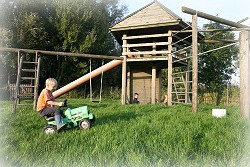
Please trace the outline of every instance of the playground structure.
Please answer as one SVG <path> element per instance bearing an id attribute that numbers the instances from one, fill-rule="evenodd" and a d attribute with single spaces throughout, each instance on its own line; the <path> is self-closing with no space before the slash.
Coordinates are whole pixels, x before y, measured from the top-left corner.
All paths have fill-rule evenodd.
<path id="1" fill-rule="evenodd" d="M 34 90 L 37 90 L 37 85 L 39 82 L 39 63 L 41 56 L 38 54 L 88 57 L 91 58 L 101 58 L 116 59 L 109 63 L 74 81 L 54 92 L 54 96 L 58 97 L 67 92 L 97 76 L 104 72 L 122 64 L 122 91 L 121 104 L 130 103 L 135 92 L 140 93 L 140 102 L 154 104 L 161 101 L 161 69 L 168 68 L 168 106 L 177 103 L 192 103 L 192 108 L 193 112 L 197 112 L 198 98 L 197 88 L 198 84 L 198 54 L 197 50 L 198 46 L 198 40 L 203 38 L 199 33 L 206 30 L 197 30 L 197 17 L 201 17 L 234 27 L 227 30 L 227 31 L 241 31 L 240 36 L 240 70 L 241 76 L 240 81 L 240 104 L 242 116 L 249 117 L 250 109 L 250 101 L 248 97 L 250 89 L 250 78 L 249 74 L 250 54 L 249 44 L 250 30 L 247 26 L 184 7 L 183 6 L 182 11 L 192 15 L 192 25 L 185 23 L 178 16 L 155 0 L 148 5 L 128 16 L 110 28 L 111 31 L 123 49 L 122 56 L 120 57 L 71 53 L 47 51 L 18 49 L 10 48 L 0 48 L 1 51 L 7 51 L 18 52 L 19 61 L 15 100 L 13 106 L 13 112 L 19 99 L 19 86 L 22 79 L 26 79 L 21 77 L 22 67 L 24 57 L 21 52 L 36 54 L 35 69 L 36 73 L 34 78 L 35 82 Z M 35 91 L 34 100 L 34 108 L 36 105 L 37 91 Z M 226 30 L 209 30 L 212 31 L 226 31 Z"/>

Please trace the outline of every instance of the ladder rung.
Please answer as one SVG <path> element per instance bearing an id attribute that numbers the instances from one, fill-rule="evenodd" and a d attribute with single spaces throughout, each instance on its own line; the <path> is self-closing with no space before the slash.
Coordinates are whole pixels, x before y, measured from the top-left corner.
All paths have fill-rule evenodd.
<path id="1" fill-rule="evenodd" d="M 34 69 L 22 69 L 23 72 L 36 72 L 36 70 Z"/>
<path id="2" fill-rule="evenodd" d="M 34 104 L 16 104 L 19 106 L 32 106 Z"/>
<path id="3" fill-rule="evenodd" d="M 185 93 L 190 94 L 193 92 L 186 92 L 186 93 L 184 92 L 172 92 L 173 95 L 173 93 L 182 95 L 187 94 Z"/>
<path id="4" fill-rule="evenodd" d="M 21 79 L 26 80 L 35 80 L 37 78 L 31 77 L 21 77 Z"/>
<path id="5" fill-rule="evenodd" d="M 178 102 L 184 101 L 185 103 L 185 99 L 178 99 Z"/>
<path id="6" fill-rule="evenodd" d="M 18 97 L 29 97 L 27 96 L 31 97 L 32 96 L 33 98 L 34 94 L 35 93 L 31 94 L 19 94 Z"/>
<path id="7" fill-rule="evenodd" d="M 184 82 L 175 82 L 172 84 L 184 84 Z"/>
<path id="8" fill-rule="evenodd" d="M 23 61 L 24 64 L 38 64 L 38 62 L 33 62 L 27 61 Z"/>
<path id="9" fill-rule="evenodd" d="M 26 85 L 28 86 L 25 85 L 24 86 L 20 86 L 20 88 L 35 88 L 37 86 L 30 86 Z"/>

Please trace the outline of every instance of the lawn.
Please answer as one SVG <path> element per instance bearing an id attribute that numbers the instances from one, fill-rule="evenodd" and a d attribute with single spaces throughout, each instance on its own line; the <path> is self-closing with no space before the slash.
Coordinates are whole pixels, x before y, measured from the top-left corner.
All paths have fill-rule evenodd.
<path id="1" fill-rule="evenodd" d="M 179 105 L 168 107 L 161 105 L 121 105 L 119 101 L 115 101 L 105 100 L 101 103 L 91 103 L 87 100 L 81 99 L 68 99 L 68 107 L 73 108 L 84 105 L 88 105 L 91 111 L 96 117 L 96 121 L 93 127 L 89 130 L 85 131 L 78 128 L 66 130 L 54 135 L 45 135 L 42 130 L 46 123 L 31 107 L 19 107 L 15 114 L 11 114 L 11 102 L 4 101 L 0 102 L 1 108 L 0 128 L 1 132 L 0 142 L 1 146 L 0 155 L 0 159 L 4 166 L 63 166 L 167 166 L 246 166 L 249 159 L 247 136 L 249 129 L 249 121 L 240 118 L 239 107 L 235 106 L 225 107 L 219 106 L 227 109 L 227 116 L 222 118 L 216 118 L 211 115 L 213 106 L 207 105 L 199 105 L 199 110 L 196 114 L 191 112 L 191 106 L 187 105 Z"/>

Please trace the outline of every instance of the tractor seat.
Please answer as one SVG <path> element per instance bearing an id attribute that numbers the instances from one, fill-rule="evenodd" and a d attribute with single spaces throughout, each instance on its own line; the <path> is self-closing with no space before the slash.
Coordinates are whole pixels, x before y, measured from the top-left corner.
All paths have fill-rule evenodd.
<path id="1" fill-rule="evenodd" d="M 44 116 L 45 120 L 48 121 L 54 121 L 55 120 L 54 116 Z"/>

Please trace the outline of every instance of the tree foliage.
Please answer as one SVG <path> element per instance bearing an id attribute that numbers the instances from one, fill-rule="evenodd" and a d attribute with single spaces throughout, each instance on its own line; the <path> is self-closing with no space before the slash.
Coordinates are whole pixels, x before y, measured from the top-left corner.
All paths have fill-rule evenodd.
<path id="1" fill-rule="evenodd" d="M 35 0 L 4 0 L 0 2 L 0 13 L 1 17 L 0 30 L 1 35 L 0 46 L 5 47 L 25 48 L 32 49 L 46 50 L 70 52 L 81 53 L 86 53 L 106 55 L 120 55 L 120 48 L 118 48 L 113 37 L 109 31 L 109 27 L 118 20 L 121 19 L 126 11 L 126 6 L 119 6 L 119 0 Z M 76 79 L 85 74 L 89 71 L 89 59 L 71 57 L 47 56 L 44 55 L 42 59 L 41 84 L 47 77 L 54 77 L 59 81 L 60 85 L 64 85 Z M 16 60 L 7 53 L 1 54 L 1 59 L 4 65 L 3 69 L 16 69 Z M 101 65 L 101 61 L 93 60 L 93 69 Z M 111 74 L 109 77 L 120 77 Z M 13 63 L 7 63 L 11 61 Z"/>
<path id="2" fill-rule="evenodd" d="M 221 96 L 224 89 L 224 85 L 231 79 L 231 75 L 235 72 L 236 68 L 235 68 L 234 64 L 238 59 L 238 46 L 233 45 L 229 47 L 214 51 L 199 56 L 198 60 L 199 72 L 198 77 L 199 75 L 199 83 L 205 85 L 206 91 L 213 93 L 217 93 L 217 104 L 219 104 L 222 97 Z M 218 40 L 234 40 L 236 35 L 232 32 L 225 31 L 218 34 L 214 35 L 216 33 L 204 33 L 205 39 Z M 228 44 L 220 43 L 201 43 L 199 47 L 199 51 L 200 53 L 224 46 Z M 204 29 L 222 29 L 226 28 L 226 27 L 218 23 L 211 22 L 203 26 Z"/>

